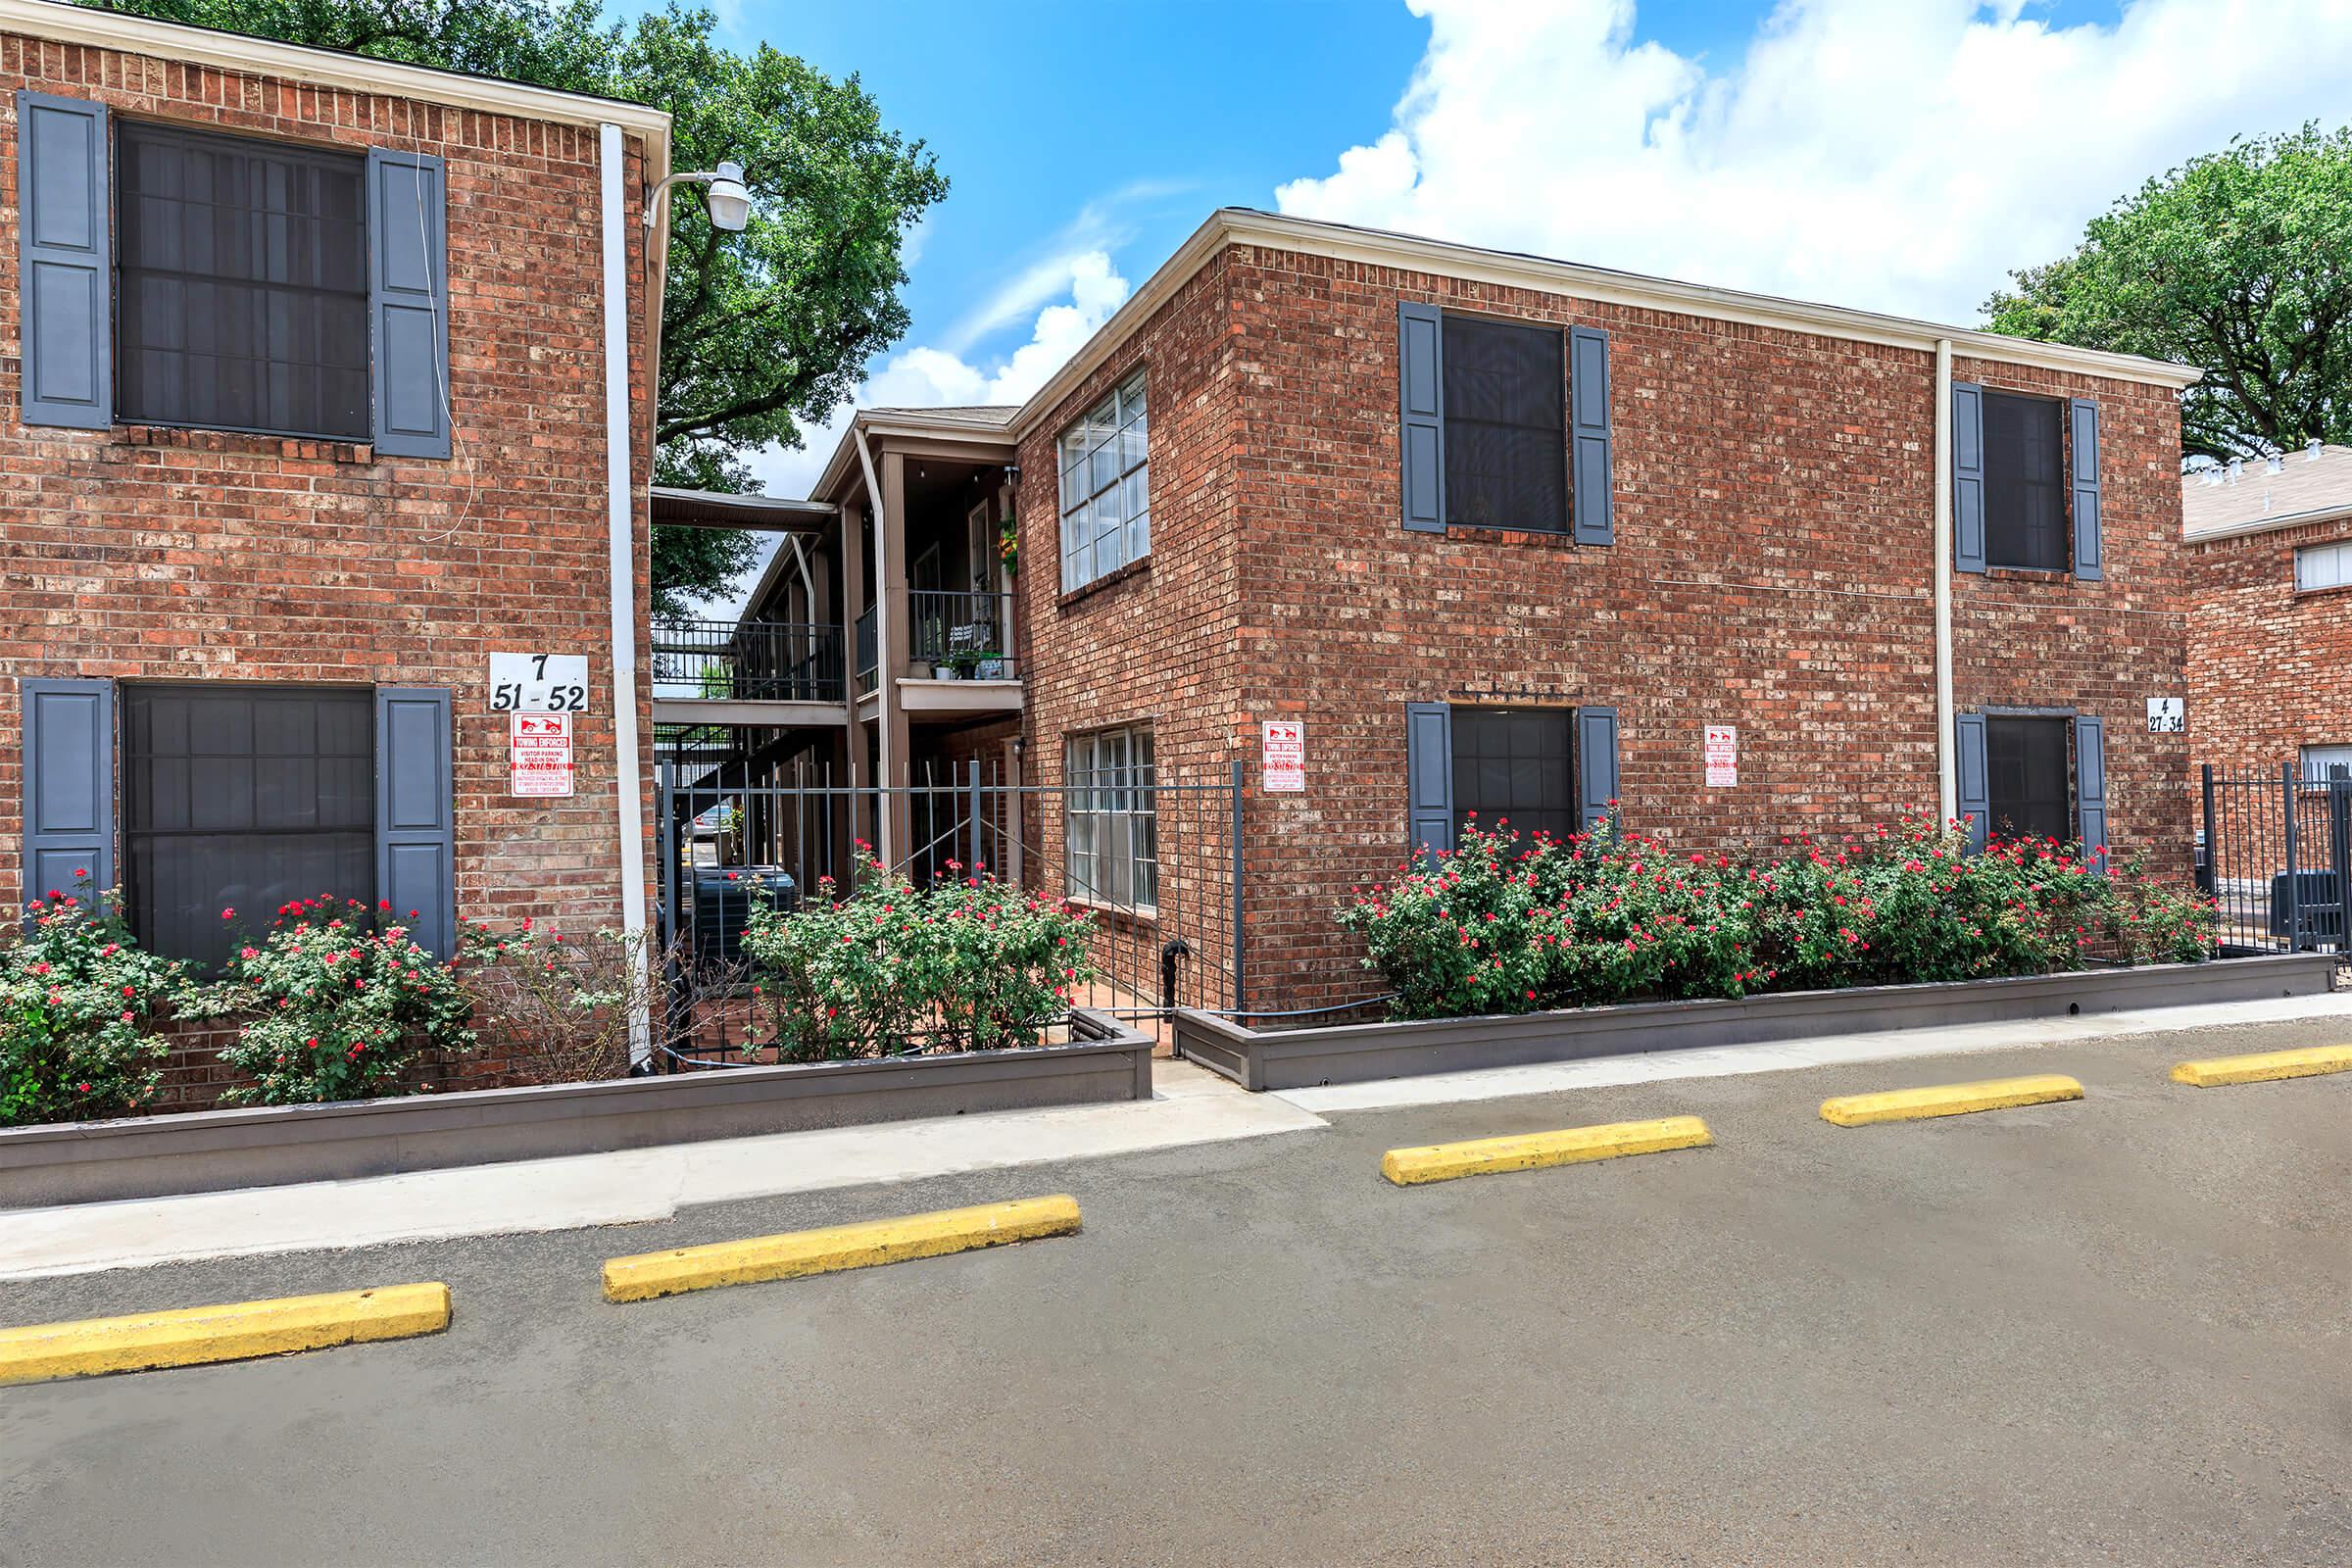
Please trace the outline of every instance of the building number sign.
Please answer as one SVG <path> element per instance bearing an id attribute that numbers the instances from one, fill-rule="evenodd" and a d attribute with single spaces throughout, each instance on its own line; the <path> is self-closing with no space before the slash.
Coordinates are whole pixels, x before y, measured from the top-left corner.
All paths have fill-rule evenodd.
<path id="1" fill-rule="evenodd" d="M 496 712 L 585 712 L 588 706 L 587 657 L 583 655 L 493 652 L 490 656 L 490 707 Z"/>

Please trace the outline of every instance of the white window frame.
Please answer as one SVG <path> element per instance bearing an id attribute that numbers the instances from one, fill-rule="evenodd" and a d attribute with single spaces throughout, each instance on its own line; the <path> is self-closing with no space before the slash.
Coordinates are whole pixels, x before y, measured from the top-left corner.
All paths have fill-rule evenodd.
<path id="1" fill-rule="evenodd" d="M 1065 882 L 1070 901 L 1094 906 L 1150 915 L 1157 912 L 1156 801 L 1153 733 L 1148 722 L 1070 736 L 1064 741 Z"/>
<path id="2" fill-rule="evenodd" d="M 2339 763 L 2352 768 L 2352 745 L 2338 744 L 2307 744 L 2300 747 L 2299 763 L 2301 777 L 2305 782 L 2325 784 L 2329 781 L 2328 766 Z"/>
<path id="3" fill-rule="evenodd" d="M 1138 366 L 1106 396 L 1063 431 L 1057 441 L 1057 452 L 1061 592 L 1073 592 L 1150 555 L 1150 468 L 1145 367 Z"/>
<path id="4" fill-rule="evenodd" d="M 2313 592 L 2352 585 L 2352 539 L 2330 543 L 2298 547 L 2294 553 L 2294 584 L 2296 592 Z"/>

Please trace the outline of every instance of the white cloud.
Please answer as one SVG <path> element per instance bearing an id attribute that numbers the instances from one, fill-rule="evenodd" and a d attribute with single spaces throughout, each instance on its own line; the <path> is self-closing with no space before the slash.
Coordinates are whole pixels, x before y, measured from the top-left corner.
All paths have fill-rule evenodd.
<path id="1" fill-rule="evenodd" d="M 1050 263 L 1051 283 L 1028 307 L 1037 310 L 1028 339 L 1004 358 L 982 365 L 945 348 L 919 345 L 897 352 L 860 388 L 853 405 L 838 409 L 823 426 L 806 430 L 800 449 L 767 448 L 748 460 L 759 489 L 765 494 L 795 498 L 807 495 L 848 428 L 855 407 L 921 407 L 1021 403 L 1040 386 L 1126 301 L 1131 287 L 1102 249 L 1090 249 L 1064 255 Z M 773 551 L 769 540 L 753 568 L 738 580 L 732 592 L 698 607 L 696 613 L 733 620 Z"/>
<path id="2" fill-rule="evenodd" d="M 2153 173 L 2230 139 L 2343 116 L 2342 82 L 2352 78 L 2352 11 L 2339 0 L 2134 0 L 2115 24 L 2054 25 L 2017 0 L 1983 7 L 1966 0 L 1784 0 L 1752 36 L 1743 59 L 1718 67 L 1641 39 L 1634 0 L 1407 0 L 1433 35 L 1384 136 L 1341 153 L 1334 171 L 1278 187 L 1282 211 L 1725 285 L 1966 323 L 2010 268 L 2045 261 L 2069 249 L 2087 219 Z"/>

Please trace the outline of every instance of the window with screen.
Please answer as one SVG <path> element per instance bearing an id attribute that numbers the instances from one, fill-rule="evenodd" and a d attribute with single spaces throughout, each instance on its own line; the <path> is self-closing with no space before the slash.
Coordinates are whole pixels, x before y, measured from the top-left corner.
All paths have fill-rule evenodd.
<path id="1" fill-rule="evenodd" d="M 2298 591 L 2314 591 L 2352 585 L 2352 541 L 2298 548 L 2294 553 L 2295 586 Z"/>
<path id="2" fill-rule="evenodd" d="M 132 928 L 151 950 L 213 969 L 228 955 L 233 933 L 220 910 L 236 908 L 249 930 L 265 929 L 274 908 L 294 899 L 325 894 L 371 904 L 375 901 L 373 695 L 369 690 L 127 685 L 122 692 L 122 797 L 125 903 Z"/>
<path id="3" fill-rule="evenodd" d="M 2068 521 L 2064 455 L 2064 404 L 2056 400 L 1986 390 L 1983 393 L 1985 562 L 1989 566 L 2065 571 L 2069 566 Z"/>
<path id="4" fill-rule="evenodd" d="M 1446 512 L 1448 524 L 1562 532 L 1567 526 L 1564 340 L 1561 330 L 1450 315 L 1443 318 L 1443 392 Z"/>
<path id="5" fill-rule="evenodd" d="M 1152 733 L 1147 725 L 1069 737 L 1065 764 L 1065 838 L 1069 896 L 1074 900 L 1114 908 L 1152 910 L 1157 906 L 1156 799 Z"/>
<path id="6" fill-rule="evenodd" d="M 1453 794 L 1458 825 L 1473 820 L 1484 830 L 1493 831 L 1502 822 L 1525 838 L 1542 831 L 1561 840 L 1579 831 L 1577 788 L 1573 760 L 1574 710 L 1566 709 L 1457 707 L 1450 713 Z"/>
<path id="7" fill-rule="evenodd" d="M 2069 738 L 2072 723 L 2064 716 L 1988 716 L 1985 721 L 1988 826 L 1992 837 L 2053 839 L 2063 843 L 2076 837 Z"/>
<path id="8" fill-rule="evenodd" d="M 370 357 L 365 160 L 360 156 L 125 121 L 118 133 L 116 416 L 121 421 L 363 440 L 370 430 Z"/>
<path id="9" fill-rule="evenodd" d="M 1150 554 L 1149 442 L 1144 370 L 1140 366 L 1101 402 L 1063 432 L 1058 444 L 1061 566 L 1061 591 L 1073 591 Z"/>

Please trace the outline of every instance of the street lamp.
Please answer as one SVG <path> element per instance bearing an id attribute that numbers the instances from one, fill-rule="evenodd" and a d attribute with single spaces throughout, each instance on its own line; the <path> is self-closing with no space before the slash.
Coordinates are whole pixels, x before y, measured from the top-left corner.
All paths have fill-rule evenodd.
<path id="1" fill-rule="evenodd" d="M 747 225 L 750 198 L 739 163 L 722 161 L 713 172 L 675 172 L 665 177 L 651 193 L 643 221 L 647 228 L 654 226 L 660 215 L 662 198 L 671 185 L 681 182 L 700 184 L 707 187 L 707 202 L 712 224 L 722 231 L 739 232 Z"/>

